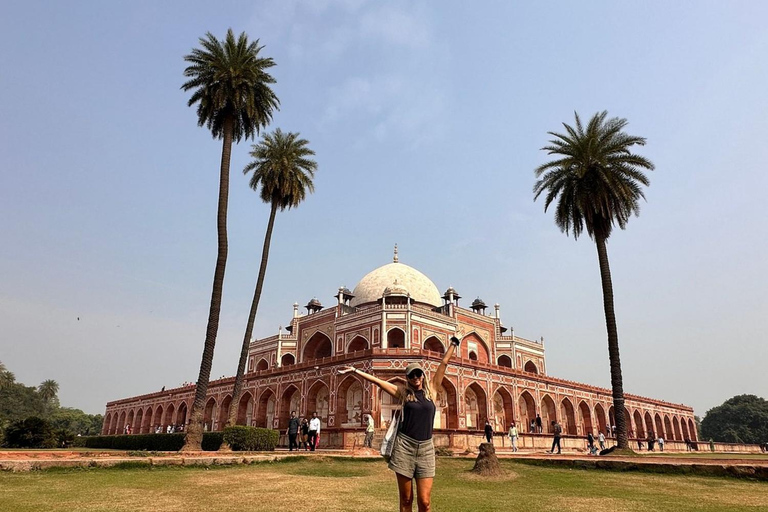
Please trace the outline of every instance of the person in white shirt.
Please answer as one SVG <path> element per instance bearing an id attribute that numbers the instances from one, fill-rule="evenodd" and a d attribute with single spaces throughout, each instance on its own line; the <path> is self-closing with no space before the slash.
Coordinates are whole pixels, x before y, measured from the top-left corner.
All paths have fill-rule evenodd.
<path id="1" fill-rule="evenodd" d="M 369 413 L 366 417 L 367 421 L 366 427 L 366 431 L 364 443 L 364 447 L 372 448 L 372 443 L 374 435 L 374 421 L 372 416 Z"/>
<path id="2" fill-rule="evenodd" d="M 513 452 L 517 452 L 518 450 L 517 444 L 518 438 L 518 432 L 515 423 L 513 422 L 509 430 L 509 435 L 511 442 L 513 450 Z"/>
<path id="3" fill-rule="evenodd" d="M 317 443 L 317 439 L 320 433 L 320 426 L 321 428 L 320 420 L 317 415 L 317 412 L 313 412 L 312 417 L 309 423 L 309 428 L 308 435 L 310 447 L 310 451 L 314 451 Z"/>
<path id="4" fill-rule="evenodd" d="M 598 440 L 600 447 L 601 451 L 605 449 L 605 436 L 601 431 L 598 436 Z"/>

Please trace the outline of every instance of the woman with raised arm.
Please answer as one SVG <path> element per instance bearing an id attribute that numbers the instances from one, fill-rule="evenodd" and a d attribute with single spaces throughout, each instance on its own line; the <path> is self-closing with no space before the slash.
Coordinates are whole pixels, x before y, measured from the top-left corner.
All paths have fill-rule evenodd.
<path id="1" fill-rule="evenodd" d="M 375 384 L 402 404 L 402 415 L 388 467 L 396 473 L 399 492 L 399 512 L 411 512 L 413 501 L 413 478 L 416 482 L 418 512 L 430 512 L 431 492 L 435 470 L 435 454 L 433 440 L 433 426 L 436 409 L 434 401 L 442 384 L 448 362 L 460 343 L 460 338 L 452 335 L 450 345 L 431 380 L 419 363 L 411 363 L 406 368 L 407 386 L 401 387 L 349 366 L 339 369 L 340 374 L 352 372 Z"/>

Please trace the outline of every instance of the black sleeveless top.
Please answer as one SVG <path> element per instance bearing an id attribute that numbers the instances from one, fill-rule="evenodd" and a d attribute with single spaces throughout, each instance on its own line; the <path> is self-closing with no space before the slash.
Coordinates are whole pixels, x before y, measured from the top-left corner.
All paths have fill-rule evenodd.
<path id="1" fill-rule="evenodd" d="M 433 426 L 436 409 L 434 402 L 426 399 L 423 389 L 415 391 L 416 401 L 405 401 L 403 405 L 403 416 L 398 432 L 415 440 L 422 441 L 431 439 L 433 435 Z"/>

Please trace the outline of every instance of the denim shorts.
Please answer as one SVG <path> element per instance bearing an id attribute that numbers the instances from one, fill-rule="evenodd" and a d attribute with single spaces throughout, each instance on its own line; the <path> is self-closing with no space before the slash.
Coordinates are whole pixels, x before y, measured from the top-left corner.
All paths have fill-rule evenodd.
<path id="1" fill-rule="evenodd" d="M 392 453 L 388 467 L 395 472 L 409 478 L 431 478 L 435 476 L 435 453 L 433 439 L 418 441 L 402 434 L 398 433 L 395 439 Z"/>

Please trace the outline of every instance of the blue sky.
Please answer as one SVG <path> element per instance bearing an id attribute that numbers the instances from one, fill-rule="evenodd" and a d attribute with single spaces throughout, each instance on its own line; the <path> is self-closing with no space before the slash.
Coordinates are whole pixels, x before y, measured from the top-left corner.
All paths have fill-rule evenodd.
<path id="1" fill-rule="evenodd" d="M 533 169 L 547 159 L 539 148 L 578 111 L 585 118 L 600 110 L 629 120 L 628 132 L 649 139 L 639 151 L 656 164 L 641 214 L 609 240 L 626 391 L 694 406 L 698 415 L 736 393 L 760 393 L 768 387 L 764 366 L 768 325 L 765 210 L 768 117 L 767 4 L 760 2 L 632 3 L 388 2 L 327 0 L 247 2 L 18 2 L 6 5 L 0 23 L 0 214 L 0 360 L 30 386 L 50 377 L 61 383 L 61 402 L 96 414 L 110 400 L 196 380 L 202 346 L 215 256 L 215 211 L 221 146 L 197 121 L 181 89 L 185 56 L 208 30 L 221 38 L 229 27 L 260 39 L 264 55 L 273 57 L 281 107 L 270 128 L 301 132 L 317 153 L 316 193 L 297 209 L 278 215 L 256 335 L 269 335 L 290 319 L 293 302 L 304 304 L 313 296 L 330 305 L 338 285 L 353 287 L 365 273 L 390 261 L 393 243 L 399 243 L 401 260 L 427 274 L 441 291 L 452 285 L 466 298 L 501 304 L 503 322 L 525 338 L 545 337 L 550 375 L 608 387 L 607 349 L 596 250 L 587 237 L 576 242 L 558 231 L 549 213 L 532 200 Z M 233 148 L 229 221 L 230 253 L 213 377 L 233 374 L 256 276 L 268 211 L 242 175 L 251 140 Z"/>

